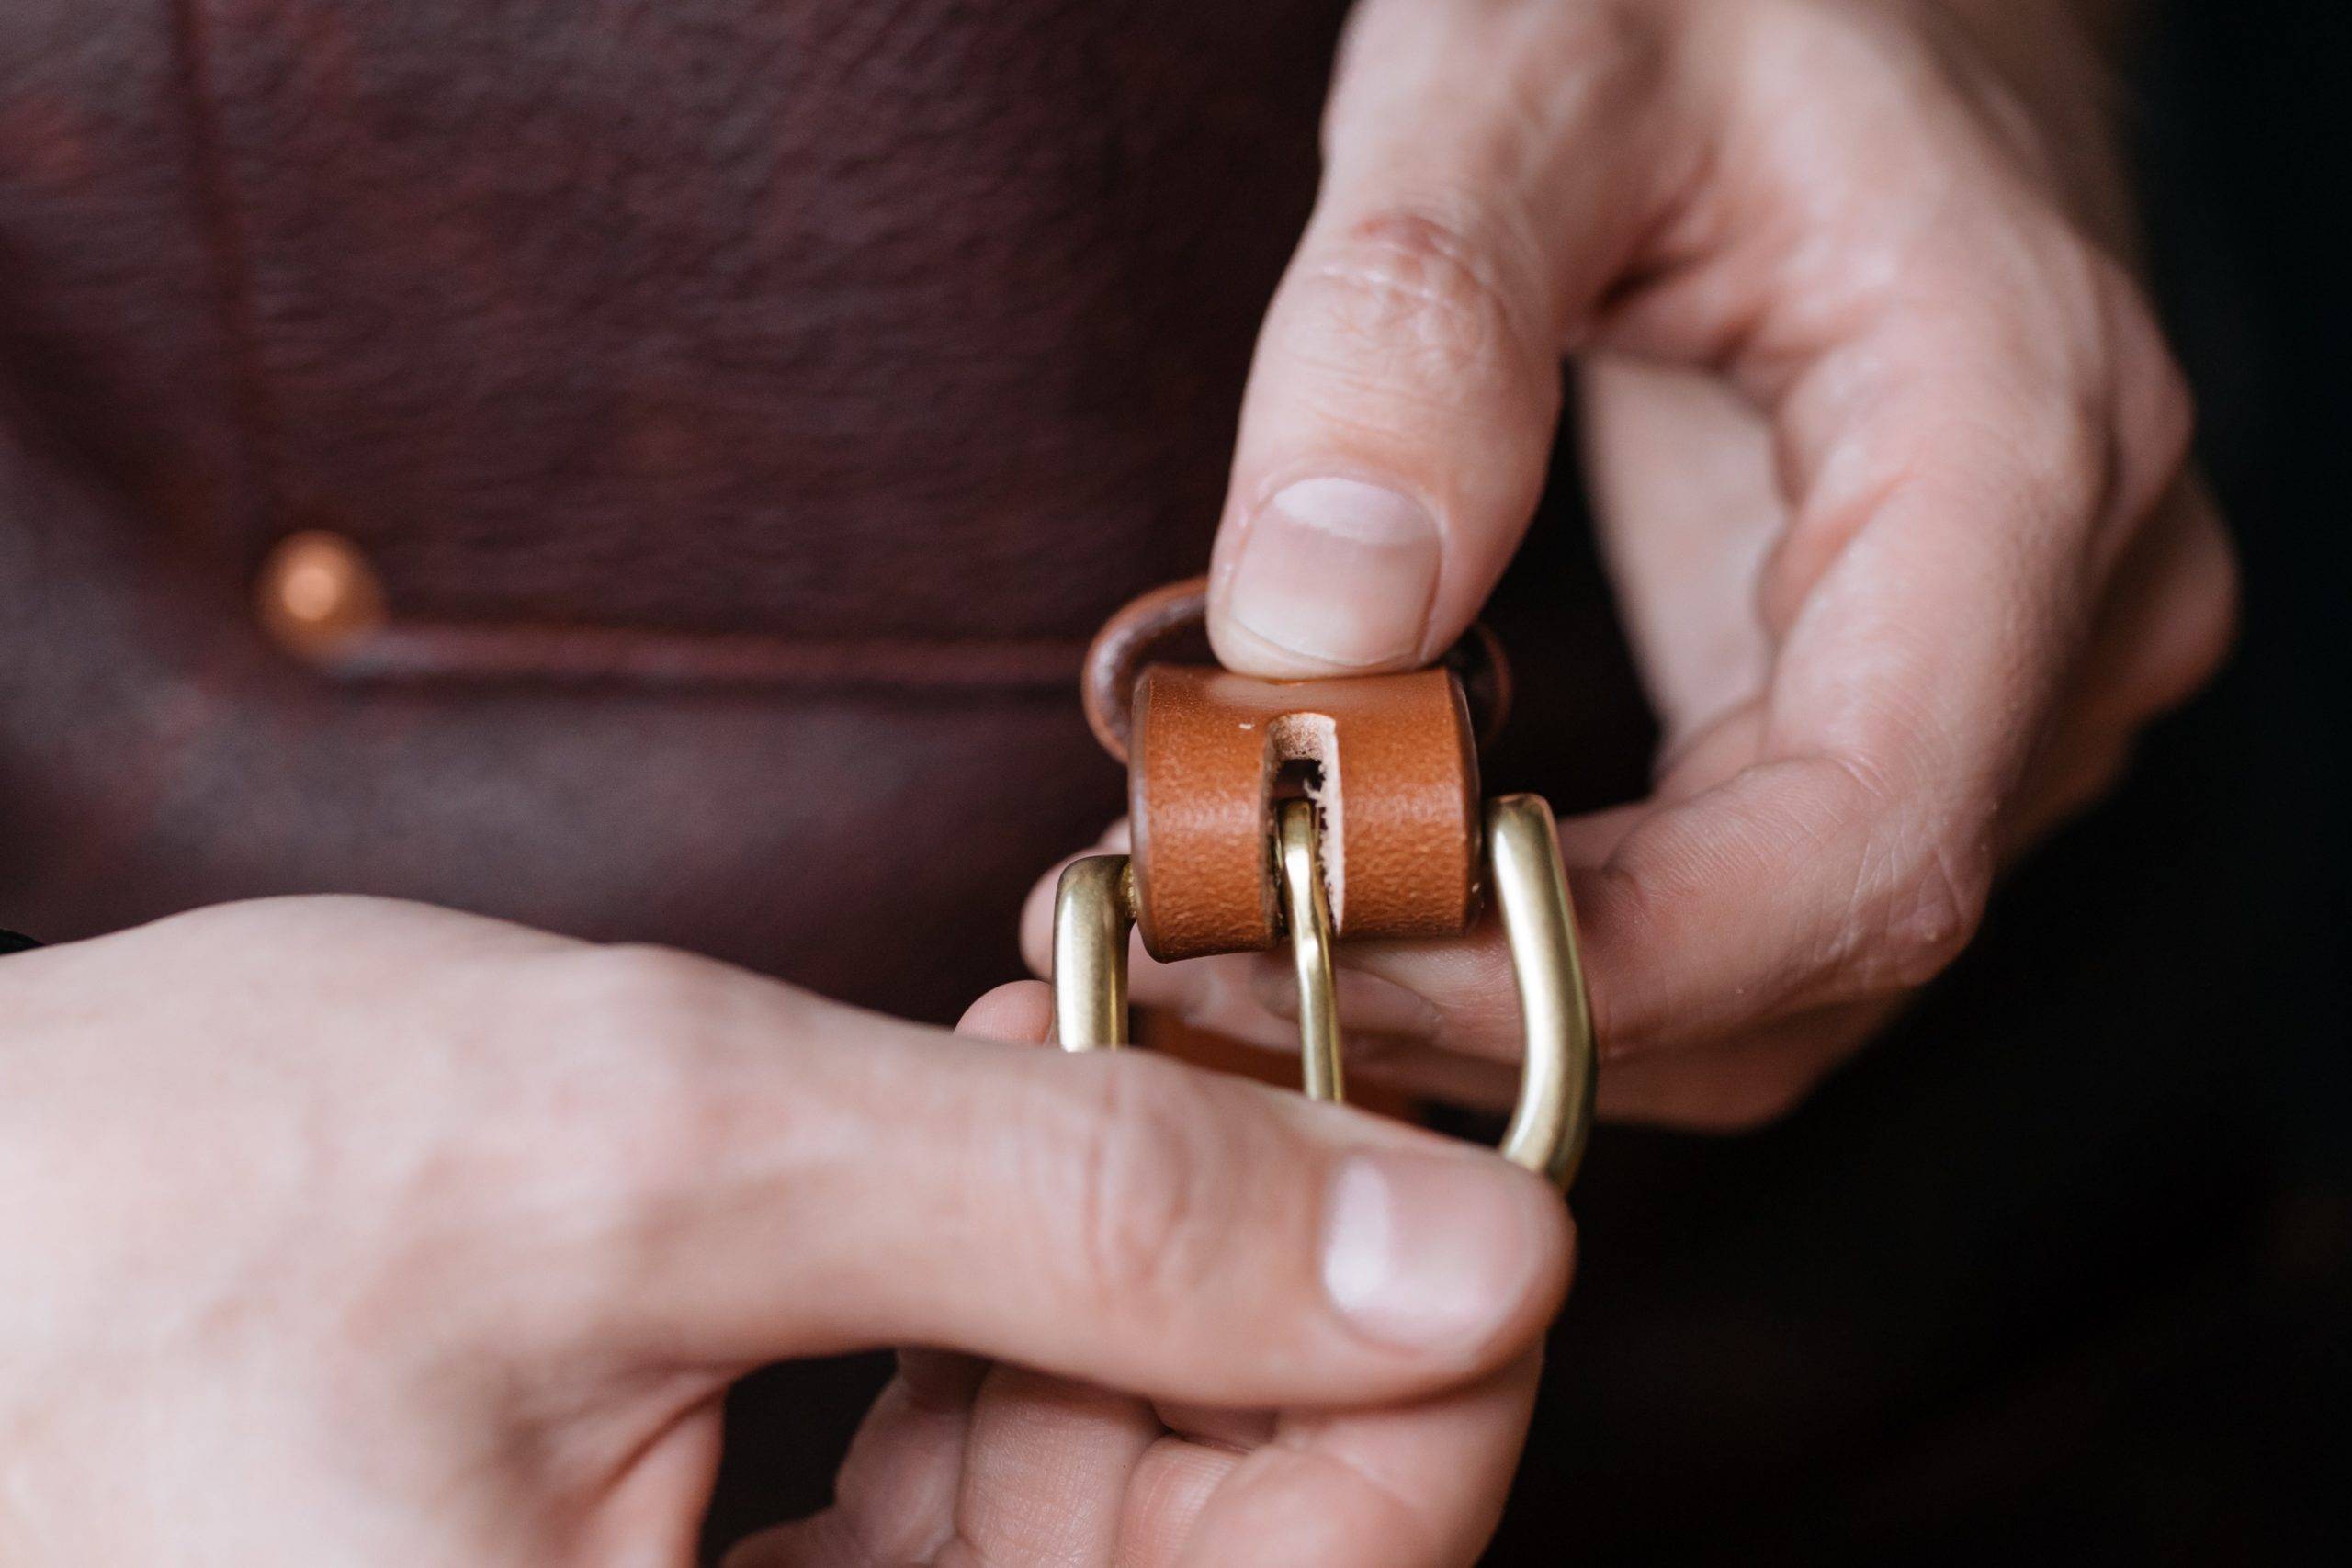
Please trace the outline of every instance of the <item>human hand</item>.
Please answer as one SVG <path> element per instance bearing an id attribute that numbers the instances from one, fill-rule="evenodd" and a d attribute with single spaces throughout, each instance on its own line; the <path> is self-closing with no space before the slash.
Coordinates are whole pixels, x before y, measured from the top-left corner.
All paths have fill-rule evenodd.
<path id="1" fill-rule="evenodd" d="M 1137 1396 L 1005 1364 L 924 1350 L 901 1352 L 899 1375 L 868 1416 L 844 1468 L 835 1506 L 820 1516 L 752 1540 L 728 1568 L 803 1568 L 831 1562 L 1043 1562 L 1148 1568 L 1164 1564 L 1471 1564 L 1500 1517 L 1532 1409 L 1540 1359 L 1533 1351 L 1482 1381 L 1408 1404 L 1371 1410 L 1242 1410 Z M 1032 982 L 1002 987 L 976 1002 L 959 1030 L 982 1038 L 1042 1043 L 1051 1021 L 1050 992 Z"/>
<path id="2" fill-rule="evenodd" d="M 1283 678 L 1423 664 L 1460 635 L 1504 569 L 1540 492 L 1572 355 L 1605 558 L 1665 736 L 1648 800 L 1562 826 L 1602 1046 L 1602 1111 L 1701 1127 L 1750 1125 L 1785 1109 L 1972 940 L 1997 869 L 2118 778 L 2140 727 L 2206 681 L 2227 648 L 2234 609 L 2233 559 L 2214 509 L 2185 472 L 2190 400 L 2120 252 L 2129 220 L 2098 55 L 2059 0 L 1363 0 L 1351 21 L 1328 114 L 1323 191 L 1261 336 L 1211 577 L 1210 634 L 1228 667 Z M 1355 1066 L 1426 1091 L 1503 1102 L 1518 1043 L 1506 958 L 1492 938 L 1476 943 L 1340 949 Z M 1245 1039 L 1286 1046 L 1295 998 L 1280 964 L 1240 958 L 1135 969 L 1134 995 Z M 1042 954 L 1044 897 L 1031 907 L 1030 952 Z"/>
<path id="3" fill-rule="evenodd" d="M 1490 1155 L 1139 1055 L 1086 1059 L 964 1041 L 838 1007 L 727 966 L 655 950 L 601 948 L 423 907 L 355 899 L 283 899 L 206 910 L 107 938 L 0 959 L 0 1558 L 13 1563 L 690 1563 L 708 1492 L 726 1386 L 760 1363 L 878 1345 L 934 1345 L 1188 1408 L 1427 1405 L 1432 1430 L 1513 1448 L 1524 1393 L 1509 1377 L 1564 1288 L 1569 1236 L 1556 1196 Z M 1452 1543 L 1493 1507 L 1491 1479 L 1381 1469 L 1377 1419 L 1336 1417 L 1155 1537 L 1167 1562 L 1185 1541 L 1309 1541 L 1289 1562 L 1466 1562 Z M 968 1453 L 996 1464 L 987 1495 L 1012 1518 L 1154 1517 L 1112 1465 L 1089 1472 L 1102 1495 L 1032 1475 L 976 1429 Z M 1366 1556 L 1326 1522 L 1348 1512 L 1392 1523 L 1408 1495 L 1428 1526 Z M 791 1562 L 863 1562 L 811 1550 Z"/>

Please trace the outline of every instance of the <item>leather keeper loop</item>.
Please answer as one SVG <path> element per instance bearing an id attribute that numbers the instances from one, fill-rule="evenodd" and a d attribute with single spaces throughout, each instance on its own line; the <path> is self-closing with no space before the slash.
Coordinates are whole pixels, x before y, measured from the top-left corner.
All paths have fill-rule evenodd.
<path id="1" fill-rule="evenodd" d="M 1204 667 L 1153 665 L 1140 677 L 1134 694 L 1130 792 L 1137 922 L 1148 953 L 1162 961 L 1272 948 L 1281 933 L 1272 852 L 1274 798 L 1286 767 L 1313 763 L 1327 891 L 1336 933 L 1342 938 L 1419 938 L 1461 935 L 1476 913 L 1480 785 L 1467 706 L 1458 680 L 1449 670 L 1304 682 L 1271 682 Z"/>

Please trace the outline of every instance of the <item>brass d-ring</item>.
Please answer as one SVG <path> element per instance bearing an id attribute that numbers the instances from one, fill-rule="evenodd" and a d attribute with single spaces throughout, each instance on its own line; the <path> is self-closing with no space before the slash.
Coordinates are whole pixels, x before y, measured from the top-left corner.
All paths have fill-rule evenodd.
<path id="1" fill-rule="evenodd" d="M 1523 1020 L 1524 1052 L 1519 1100 L 1500 1145 L 1502 1156 L 1566 1187 L 1575 1176 L 1591 1124 L 1597 1080 L 1596 1042 L 1553 815 L 1540 796 L 1517 795 L 1488 801 L 1484 815 L 1487 882 L 1500 911 Z M 1126 976 L 1128 935 L 1135 918 L 1134 883 L 1126 856 L 1093 856 L 1071 863 L 1058 882 L 1054 931 L 1056 1032 L 1063 1050 L 1114 1049 L 1127 1041 Z M 1316 861 L 1312 808 L 1300 802 L 1281 813 L 1276 851 L 1300 980 L 1303 1049 L 1309 1091 L 1334 1100 L 1340 1098 L 1337 1016 L 1330 986 L 1329 919 Z"/>
<path id="2" fill-rule="evenodd" d="M 1303 1089 L 1312 1100 L 1343 1101 L 1342 1061 L 1332 945 L 1332 923 L 1322 869 L 1316 807 L 1306 799 L 1292 799 L 1281 805 L 1276 824 L 1276 866 L 1298 988 L 1298 1019 L 1302 1053 Z"/>

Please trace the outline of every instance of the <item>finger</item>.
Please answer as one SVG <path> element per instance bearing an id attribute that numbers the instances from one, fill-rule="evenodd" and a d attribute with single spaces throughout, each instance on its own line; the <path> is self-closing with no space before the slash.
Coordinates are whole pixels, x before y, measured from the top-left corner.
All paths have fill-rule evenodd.
<path id="1" fill-rule="evenodd" d="M 954 1514 L 955 1535 L 977 1562 L 1109 1562 L 1129 1475 L 1144 1452 L 1162 1433 L 1148 1402 L 1119 1393 L 1012 1367 L 992 1368 L 977 1393 Z M 1000 987 L 976 1001 L 958 1026 L 958 1033 L 1035 1046 L 1046 1043 L 1052 1020 L 1051 988 L 1030 980 Z"/>
<path id="2" fill-rule="evenodd" d="M 2113 789 L 2129 762 L 2136 733 L 2146 722 L 2186 700 L 2213 677 L 2234 638 L 2238 606 L 2237 563 L 2219 512 L 2202 483 L 2186 478 L 2125 554 L 2062 715 L 2039 750 L 2028 780 L 2004 814 L 2002 831 L 2007 854 L 2013 856 Z"/>
<path id="3" fill-rule="evenodd" d="M 1179 1561 L 1200 1519 L 1218 1490 L 1247 1460 L 1249 1449 L 1196 1440 L 1171 1433 L 1147 1449 L 1130 1481 L 1114 1562 L 1114 1568 L 1168 1568 Z"/>
<path id="4" fill-rule="evenodd" d="M 1716 373 L 1599 355 L 1580 367 L 1578 425 L 1599 534 L 1630 642 L 1661 728 L 1660 752 L 1671 759 L 1695 732 L 1758 696 L 1769 679 L 1773 649 L 1757 602 L 1756 584 L 1788 517 L 1765 412 Z"/>
<path id="5" fill-rule="evenodd" d="M 957 1505 L 956 1535 L 978 1562 L 1111 1563 L 1131 1477 L 1139 1461 L 1164 1431 L 1147 1403 L 1131 1396 L 1016 1368 L 1000 1367 L 992 1372 L 975 1407 L 973 1431 Z"/>
<path id="6" fill-rule="evenodd" d="M 1511 6 L 1368 0 L 1352 16 L 1326 117 L 1324 176 L 1316 209 L 1265 319 L 1247 392 L 1227 509 L 1212 563 L 1208 628 L 1221 660 L 1233 669 L 1278 677 L 1358 671 L 1426 663 L 1463 631 L 1501 573 L 1540 493 L 1558 417 L 1561 355 L 1643 234 L 1678 162 L 1657 134 L 1663 52 L 1642 14 L 1624 6 Z"/>
<path id="7" fill-rule="evenodd" d="M 1010 1443 L 1023 1456 L 1015 1469 L 1036 1469 L 1046 1452 L 1034 1423 L 1008 1422 L 1005 1412 L 1026 1403 L 1009 1394 L 999 1370 L 972 1358 L 928 1349 L 901 1350 L 899 1371 L 862 1422 L 836 1481 L 834 1504 L 813 1516 L 747 1539 L 729 1554 L 729 1568 L 776 1568 L 847 1562 L 931 1562 L 965 1532 L 984 1561 L 996 1560 L 994 1524 L 1009 1507 L 989 1487 L 1001 1485 L 1007 1464 L 988 1452 L 990 1444 Z M 1050 992 L 1032 981 L 999 987 L 974 1001 L 956 1028 L 959 1034 L 1012 1043 L 1042 1044 L 1050 1022 Z M 1139 1401 L 1105 1395 L 1120 1427 L 1142 1425 L 1137 1450 L 1159 1431 Z M 1057 1473 L 1034 1478 L 1074 1517 L 1095 1493 L 1060 1486 Z M 1063 1436 L 1081 1453 L 1094 1455 L 1118 1433 L 1096 1434 L 1080 1421 Z M 1091 1561 L 1102 1553 L 1046 1551 L 1023 1551 L 1019 1560 Z M 1069 1400 L 1052 1398 L 1053 1381 L 1035 1377 L 1047 1404 L 1067 1409 Z"/>
<path id="8" fill-rule="evenodd" d="M 1796 1109 L 1825 1077 L 1900 1011 L 1900 1001 L 1877 1000 L 1819 1010 L 1760 1028 L 1752 1036 L 1705 1048 L 1631 1055 L 1612 1063 L 1601 1075 L 1597 1111 L 1605 1118 L 1700 1133 L 1741 1133 L 1770 1125 Z"/>
<path id="9" fill-rule="evenodd" d="M 2075 678 L 2072 705 L 2091 728 L 2129 730 L 2183 702 L 2211 679 L 2234 639 L 2238 604 L 2236 558 L 2218 508 L 2201 480 L 2188 475 L 2165 499 L 2121 557 L 2097 626 Z"/>
<path id="10" fill-rule="evenodd" d="M 1285 1419 L 1274 1441 L 1235 1464 L 1195 1511 L 1179 1562 L 1192 1568 L 1242 1562 L 1280 1562 L 1287 1568 L 1463 1568 L 1476 1562 L 1499 1522 L 1532 1409 L 1541 1358 L 1532 1353 L 1482 1383 L 1405 1408 Z M 1143 1539 L 1165 1539 L 1142 1508 L 1136 1508 L 1130 1527 Z M 1181 1510 L 1191 1499 L 1170 1486 L 1162 1506 Z"/>
<path id="11" fill-rule="evenodd" d="M 1051 987 L 1035 981 L 1015 981 L 996 987 L 974 1001 L 956 1025 L 956 1032 L 967 1037 L 1010 1043 L 1043 1044 L 1049 1035 L 1054 1012 Z"/>
<path id="12" fill-rule="evenodd" d="M 880 1344 L 946 1346 L 1136 1392 L 1222 1404 L 1333 1404 L 1392 1399 L 1476 1376 L 1537 1334 L 1564 1289 L 1569 1234 L 1555 1194 L 1490 1155 L 1369 1117 L 1136 1053 L 1077 1055 L 960 1041 L 831 1006 L 741 973 L 667 954 L 601 954 L 582 1015 L 628 1033 L 688 1032 L 694 1068 L 677 1086 L 635 1085 L 630 1134 L 596 1149 L 599 1178 L 628 1195 L 614 1227 L 587 1237 L 606 1303 L 641 1337 L 634 1354 L 671 1362 L 745 1364 Z"/>
<path id="13" fill-rule="evenodd" d="M 1160 1423 L 1175 1436 L 1185 1440 L 1238 1451 L 1251 1450 L 1273 1439 L 1279 1413 L 1264 1409 L 1236 1410 L 1159 1400 L 1153 1407 Z"/>
<path id="14" fill-rule="evenodd" d="M 1995 867 L 1998 820 L 2061 697 L 2129 529 L 2177 468 L 2186 414 L 2120 425 L 2110 389 L 2177 380 L 2156 335 L 2113 276 L 2081 260 L 2047 262 L 2049 293 L 2072 284 L 2085 295 L 2016 307 L 2020 280 L 1954 244 L 1953 260 L 1928 259 L 1909 293 L 1826 333 L 1776 387 L 1774 411 L 1796 505 L 1792 531 L 1766 571 L 1764 614 L 1779 646 L 1771 686 L 1758 703 L 1716 723 L 1725 743 L 1682 761 L 1661 782 L 1658 803 L 1579 894 L 1600 1018 L 1618 1047 L 1727 1038 L 1776 1015 L 1907 989 L 1937 973 L 1973 934 Z M 2112 322 L 2111 339 L 2086 345 L 2075 324 L 2083 317 Z M 2028 231 L 2064 258 L 2073 241 Z"/>
<path id="15" fill-rule="evenodd" d="M 2075 364 L 2050 324 L 1954 305 L 1883 310 L 1849 340 L 1814 344 L 1811 368 L 1780 388 L 1775 412 L 1799 502 L 1795 528 L 1769 567 L 1764 619 L 1778 646 L 1770 689 L 1686 735 L 1652 802 L 1600 863 L 1573 877 L 1603 1048 L 1612 1055 L 1739 1039 L 1781 1016 L 1898 992 L 1930 976 L 1966 942 L 1981 913 L 1996 862 L 2000 820 L 2058 706 L 2127 533 L 2114 521 L 2141 510 L 2177 459 L 2180 428 L 2119 432 L 2086 385 L 2161 382 L 2168 367 L 2149 328 L 2112 364 Z M 1508 1049 L 1499 1017 L 1480 1018 L 1481 997 L 1509 997 L 1503 957 L 1492 942 L 1467 946 L 1441 959 L 1356 953 L 1350 961 L 1407 986 L 1439 1008 L 1450 1044 Z M 2018 291 L 1981 281 L 1930 289 L 1928 300 L 2010 299 Z"/>

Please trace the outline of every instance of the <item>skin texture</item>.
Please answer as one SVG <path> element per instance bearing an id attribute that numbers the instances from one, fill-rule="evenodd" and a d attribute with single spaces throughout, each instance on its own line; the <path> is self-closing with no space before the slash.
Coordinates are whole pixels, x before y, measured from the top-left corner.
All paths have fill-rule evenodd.
<path id="1" fill-rule="evenodd" d="M 836 1506 L 821 1516 L 747 1542 L 729 1568 L 789 1568 L 844 1562 L 1115 1564 L 1122 1568 L 1240 1563 L 1471 1564 L 1498 1521 L 1532 1408 L 1541 1360 L 1532 1351 L 1487 1377 L 1421 1402 L 1369 1411 L 1235 1410 L 1125 1395 L 1012 1366 L 913 1350 L 864 1425 L 842 1472 Z M 1050 1024 L 1050 994 L 1031 984 L 1003 987 L 974 1004 L 963 1032 L 1036 1043 Z"/>
<path id="2" fill-rule="evenodd" d="M 763 1562 L 1237 1562 L 1231 1541 L 1282 1540 L 1295 1563 L 1467 1563 L 1492 1527 L 1528 1413 L 1532 1343 L 1565 1289 L 1570 1235 L 1555 1195 L 1485 1152 L 1140 1055 L 1099 1060 L 962 1040 L 846 1010 L 729 967 L 659 950 L 594 947 L 420 905 L 309 897 L 225 907 L 0 963 L 0 1559 L 12 1563 L 690 1563 L 712 1477 L 724 1389 L 758 1364 L 875 1345 L 929 1345 L 877 1410 L 843 1477 L 841 1510 L 746 1551 Z M 1026 983 L 980 1016 L 994 1032 L 1034 1035 L 1043 988 Z"/>
<path id="3" fill-rule="evenodd" d="M 2232 637 L 2235 563 L 2215 511 L 2188 469 L 2190 400 L 2125 256 L 2130 210 L 2107 127 L 2111 89 L 2088 32 L 2065 6 L 1847 0 L 1594 0 L 1576 6 L 1368 0 L 1351 18 L 1327 118 L 1324 188 L 1258 346 L 1212 578 L 1211 636 L 1227 665 L 1273 677 L 1412 667 L 1443 649 L 1478 611 L 1525 528 L 1572 378 L 1606 559 L 1664 734 L 1649 798 L 1563 826 L 1605 1056 L 1603 1113 L 1691 1127 L 1744 1128 L 1781 1114 L 1970 942 L 1999 870 L 2118 779 L 2140 728 L 2207 681 Z M 1341 1002 L 1360 1066 L 1419 1091 L 1488 1105 L 1509 1101 L 1518 1027 L 1505 956 L 1492 931 L 1445 948 L 1343 947 Z M 1135 996 L 1270 1048 L 1295 1049 L 1295 999 L 1279 954 L 1162 967 L 1138 959 Z M 1045 953 L 1050 876 L 1032 899 L 1024 932 L 1034 962 Z"/>

